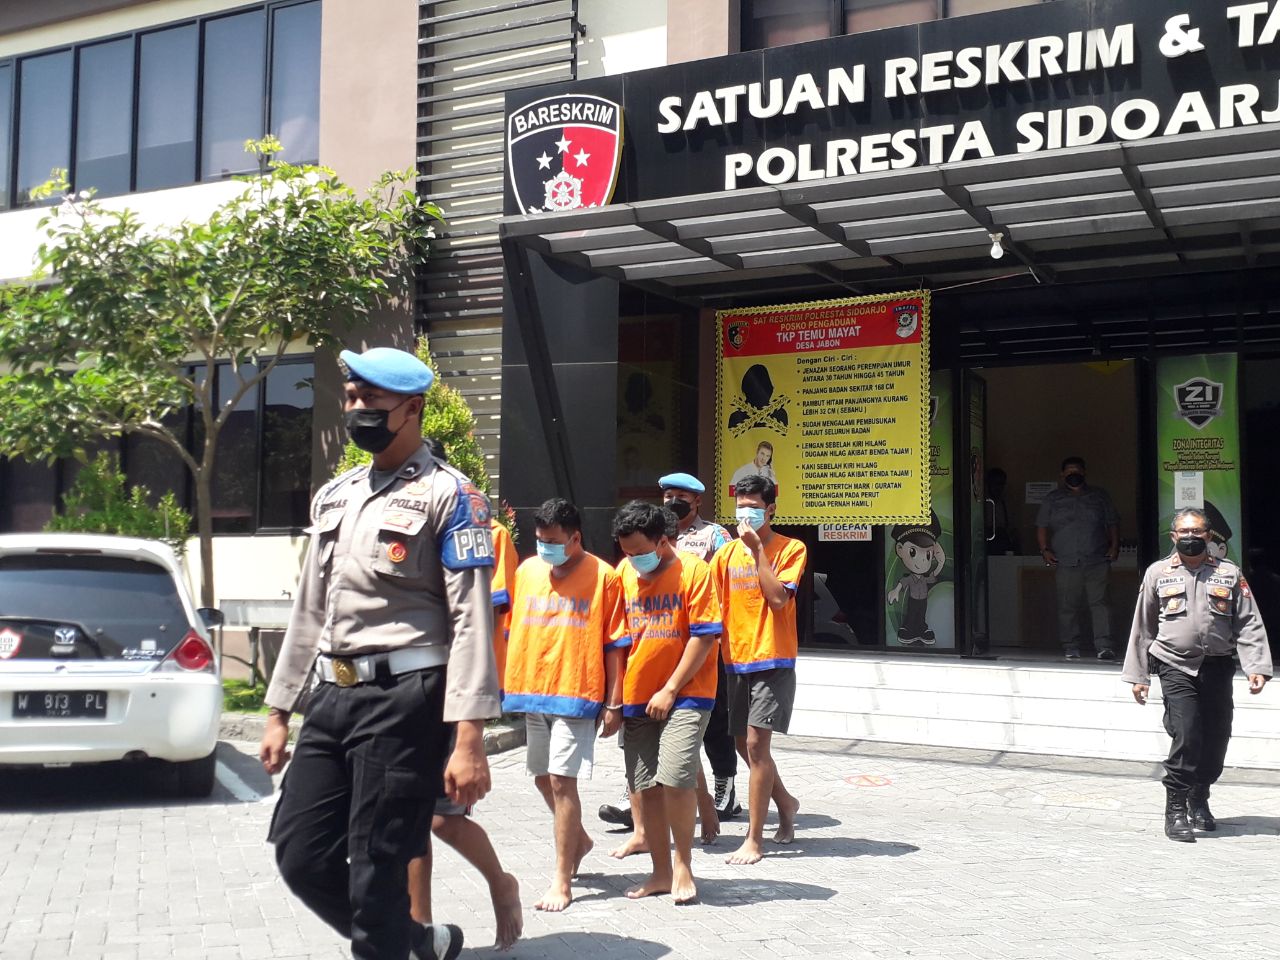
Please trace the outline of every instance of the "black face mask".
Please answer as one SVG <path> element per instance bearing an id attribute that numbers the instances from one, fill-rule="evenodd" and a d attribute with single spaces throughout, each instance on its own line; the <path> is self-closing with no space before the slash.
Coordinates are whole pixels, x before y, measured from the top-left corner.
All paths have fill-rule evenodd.
<path id="1" fill-rule="evenodd" d="M 358 409 L 347 411 L 344 416 L 345 427 L 352 442 L 359 448 L 374 455 L 381 454 L 394 440 L 397 433 L 390 430 L 388 424 L 390 413 L 409 401 L 405 400 L 391 410 L 373 409 Z"/>
<path id="2" fill-rule="evenodd" d="M 681 520 L 685 519 L 690 513 L 692 509 L 692 505 L 686 501 L 679 499 L 674 499 L 665 504 L 666 508 L 670 510 Z"/>
<path id="3" fill-rule="evenodd" d="M 1086 481 L 1084 475 L 1080 474 L 1070 474 L 1065 477 L 1066 485 L 1073 488 L 1078 488 L 1084 485 Z"/>
<path id="4" fill-rule="evenodd" d="M 1176 548 L 1178 553 L 1183 556 L 1190 557 L 1197 557 L 1205 553 L 1207 549 L 1207 543 L 1202 537 L 1196 536 L 1183 536 L 1176 539 Z"/>

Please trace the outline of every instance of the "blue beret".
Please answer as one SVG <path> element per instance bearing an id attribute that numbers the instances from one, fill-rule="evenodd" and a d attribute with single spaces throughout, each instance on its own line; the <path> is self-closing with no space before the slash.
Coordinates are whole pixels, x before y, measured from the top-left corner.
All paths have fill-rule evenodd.
<path id="1" fill-rule="evenodd" d="M 663 489 L 680 489 L 696 494 L 701 494 L 705 492 L 705 485 L 689 473 L 672 473 L 659 478 L 659 486 Z"/>
<path id="2" fill-rule="evenodd" d="M 386 347 L 374 347 L 360 354 L 347 350 L 341 351 L 340 358 L 347 368 L 347 380 L 359 380 L 381 389 L 400 394 L 420 394 L 426 392 L 435 377 L 428 366 L 412 354 L 398 349 Z"/>

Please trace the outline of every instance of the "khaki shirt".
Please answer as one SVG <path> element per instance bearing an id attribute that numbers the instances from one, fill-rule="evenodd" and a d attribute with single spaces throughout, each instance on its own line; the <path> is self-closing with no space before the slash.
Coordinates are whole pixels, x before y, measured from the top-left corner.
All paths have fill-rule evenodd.
<path id="1" fill-rule="evenodd" d="M 1272 676 L 1272 664 L 1265 629 L 1252 598 L 1250 587 L 1238 567 L 1231 561 L 1206 558 L 1194 571 L 1186 567 L 1176 552 L 1146 569 L 1139 593 L 1122 679 L 1130 683 L 1148 684 L 1152 672 L 1151 656 L 1195 677 L 1206 656 L 1229 656 L 1238 648 L 1244 673 Z"/>
<path id="2" fill-rule="evenodd" d="M 1108 494 L 1101 488 L 1086 486 L 1085 490 L 1077 494 L 1060 488 L 1047 494 L 1037 513 L 1036 526 L 1049 529 L 1050 545 L 1060 566 L 1069 567 L 1105 562 L 1110 543 L 1109 528 L 1118 525 L 1118 514 Z"/>
<path id="3" fill-rule="evenodd" d="M 678 551 L 693 555 L 707 563 L 721 546 L 731 542 L 732 538 L 723 526 L 707 521 L 700 517 L 695 517 L 688 528 L 678 533 L 676 547 Z"/>
<path id="4" fill-rule="evenodd" d="M 351 469 L 322 488 L 313 500 L 311 535 L 292 614 L 266 700 L 271 707 L 292 711 L 318 653 L 353 656 L 418 645 L 450 645 L 444 713 L 445 721 L 494 718 L 501 714 L 492 637 L 493 619 L 490 592 L 493 553 L 488 500 L 464 475 L 432 458 L 424 445 L 378 487 L 371 486 L 369 467 Z"/>

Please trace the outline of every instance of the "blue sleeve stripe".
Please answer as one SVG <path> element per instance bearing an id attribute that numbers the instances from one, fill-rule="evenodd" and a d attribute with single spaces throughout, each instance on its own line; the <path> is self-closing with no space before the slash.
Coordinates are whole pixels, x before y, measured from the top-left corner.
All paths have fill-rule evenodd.
<path id="1" fill-rule="evenodd" d="M 699 636 L 718 635 L 723 632 L 723 627 L 721 622 L 713 622 L 709 623 L 694 623 L 690 625 L 690 632 L 692 636 Z"/>
<path id="2" fill-rule="evenodd" d="M 502 705 L 504 712 L 519 713 L 541 713 L 570 718 L 597 718 L 603 705 L 603 702 L 580 698 L 555 695 L 531 693 L 515 693 L 507 692 L 503 698 Z"/>
<path id="3" fill-rule="evenodd" d="M 794 668 L 796 662 L 795 658 L 781 658 L 745 663 L 724 663 L 727 671 L 736 674 L 743 674 L 781 668 Z"/>
<path id="4" fill-rule="evenodd" d="M 607 643 L 603 646 L 605 650 L 617 650 L 629 648 L 633 642 L 631 636 L 624 636 L 618 640 Z"/>
<path id="5" fill-rule="evenodd" d="M 781 584 L 791 593 L 793 594 L 798 590 L 798 585 L 794 583 L 785 583 Z"/>
<path id="6" fill-rule="evenodd" d="M 492 605 L 495 607 L 508 606 L 510 603 L 510 596 L 509 591 L 505 590 L 493 591 L 491 594 Z"/>
<path id="7" fill-rule="evenodd" d="M 715 702 L 714 698 L 688 697 L 677 698 L 673 708 L 686 709 L 691 709 L 709 711 L 713 708 Z"/>

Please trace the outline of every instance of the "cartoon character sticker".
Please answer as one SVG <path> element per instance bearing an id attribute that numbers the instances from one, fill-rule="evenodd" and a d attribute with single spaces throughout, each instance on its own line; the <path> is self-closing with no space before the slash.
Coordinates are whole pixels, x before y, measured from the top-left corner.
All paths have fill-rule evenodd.
<path id="1" fill-rule="evenodd" d="M 887 594 L 885 600 L 894 605 L 905 595 L 904 615 L 897 632 L 898 639 L 905 645 L 923 644 L 934 645 L 936 637 L 926 620 L 929 591 L 944 578 L 940 576 L 946 561 L 945 552 L 940 542 L 942 532 L 940 523 L 935 513 L 931 509 L 929 524 L 898 524 L 891 529 L 890 536 L 895 542 L 895 553 L 907 571 Z"/>

